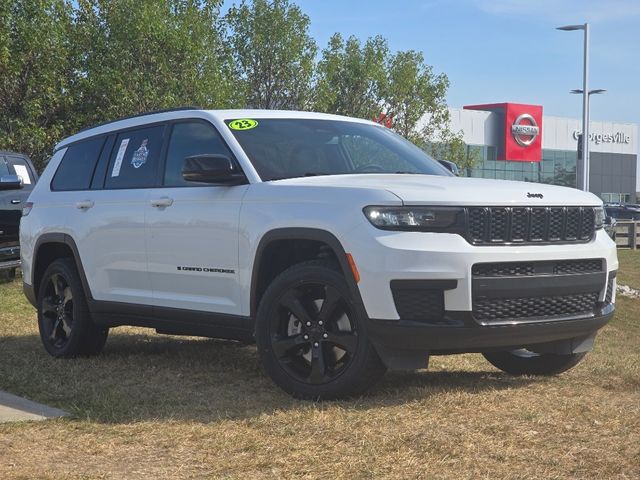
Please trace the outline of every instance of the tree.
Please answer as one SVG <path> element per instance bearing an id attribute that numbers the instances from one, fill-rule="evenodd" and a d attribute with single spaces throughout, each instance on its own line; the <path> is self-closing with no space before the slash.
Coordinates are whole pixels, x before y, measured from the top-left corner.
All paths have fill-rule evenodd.
<path id="1" fill-rule="evenodd" d="M 0 132 L 1 148 L 9 149 L 28 154 L 35 162 L 38 169 L 42 168 L 52 146 L 63 134 L 71 111 L 68 95 L 72 76 L 69 35 L 71 26 L 71 6 L 63 0 L 15 0 L 0 3 Z"/>
<path id="2" fill-rule="evenodd" d="M 387 62 L 387 79 L 383 93 L 383 101 L 384 109 L 388 114 L 393 116 L 393 128 L 399 133 L 409 139 L 415 141 L 420 138 L 429 138 L 435 130 L 446 128 L 449 118 L 445 97 L 449 82 L 445 74 L 434 75 L 431 66 L 426 65 L 422 54 L 414 51 L 400 51 L 390 57 Z M 426 115 L 430 119 L 418 132 L 418 123 Z"/>
<path id="3" fill-rule="evenodd" d="M 424 138 L 417 143 L 434 158 L 454 162 L 459 167 L 461 176 L 468 173 L 469 169 L 473 168 L 480 162 L 481 158 L 478 151 L 470 148 L 464 141 L 462 131 L 456 133 L 452 132 L 448 126 L 447 120 L 447 127 L 443 132 L 439 132 L 439 136 L 435 138 L 432 136 L 428 141 Z"/>
<path id="4" fill-rule="evenodd" d="M 227 25 L 227 42 L 231 47 L 239 74 L 233 83 L 235 88 L 241 91 L 248 107 L 268 109 L 304 109 L 308 107 L 311 90 L 311 81 L 317 48 L 315 42 L 309 35 L 309 17 L 302 12 L 300 8 L 286 0 L 255 0 L 251 3 L 243 0 L 240 5 L 231 7 L 224 19 Z"/>
<path id="5" fill-rule="evenodd" d="M 369 119 L 373 118 L 380 113 L 380 106 L 382 94 L 386 80 L 386 62 L 389 52 L 386 40 L 379 36 L 370 38 L 362 46 L 358 39 L 352 36 L 345 42 L 340 34 L 336 33 L 331 38 L 327 47 L 322 52 L 322 57 L 317 66 L 314 105 L 314 110 Z"/>
<path id="6" fill-rule="evenodd" d="M 78 77 L 75 92 L 78 127 L 110 119 L 152 110 L 188 105 L 210 108 L 226 108 L 237 104 L 232 82 L 233 70 L 230 55 L 224 44 L 219 23 L 219 0 L 79 0 L 74 33 Z"/>
<path id="7" fill-rule="evenodd" d="M 477 161 L 477 156 L 468 152 L 461 133 L 455 133 L 450 130 L 450 120 L 445 98 L 449 82 L 445 74 L 434 74 L 432 67 L 426 64 L 421 53 L 413 51 L 400 51 L 394 54 L 390 53 L 386 40 L 379 36 L 370 38 L 362 45 L 357 38 L 351 37 L 345 42 L 340 34 L 336 33 L 331 38 L 318 64 L 315 79 L 314 110 L 368 119 L 378 118 L 382 114 L 393 129 L 438 158 L 454 161 L 463 169 L 473 166 Z"/>

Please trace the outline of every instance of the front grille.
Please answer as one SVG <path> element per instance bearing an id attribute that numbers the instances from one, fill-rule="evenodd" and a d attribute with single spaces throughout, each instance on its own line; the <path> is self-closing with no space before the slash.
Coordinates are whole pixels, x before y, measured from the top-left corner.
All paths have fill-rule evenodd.
<path id="1" fill-rule="evenodd" d="M 600 259 L 590 259 L 586 260 L 574 260 L 558 262 L 554 267 L 554 274 L 577 274 L 601 272 L 603 269 L 603 261 Z"/>
<path id="2" fill-rule="evenodd" d="M 466 210 L 468 215 L 467 240 L 475 245 L 524 244 L 549 243 L 582 243 L 591 240 L 595 232 L 595 213 L 593 208 L 587 207 L 471 207 Z"/>
<path id="3" fill-rule="evenodd" d="M 560 296 L 480 299 L 473 301 L 473 315 L 476 320 L 487 322 L 501 320 L 524 319 L 566 316 L 593 312 L 597 307 L 598 293 L 583 293 Z"/>
<path id="4" fill-rule="evenodd" d="M 535 271 L 533 263 L 516 262 L 509 262 L 507 263 L 495 263 L 475 264 L 472 268 L 472 272 L 473 276 L 493 277 L 516 276 L 530 276 L 535 274 Z"/>
<path id="5" fill-rule="evenodd" d="M 472 268 L 472 275 L 475 277 L 503 277 L 545 275 L 568 275 L 592 273 L 598 273 L 603 271 L 603 259 L 580 259 L 578 260 L 552 261 L 520 262 L 511 262 L 489 263 L 474 264 Z"/>

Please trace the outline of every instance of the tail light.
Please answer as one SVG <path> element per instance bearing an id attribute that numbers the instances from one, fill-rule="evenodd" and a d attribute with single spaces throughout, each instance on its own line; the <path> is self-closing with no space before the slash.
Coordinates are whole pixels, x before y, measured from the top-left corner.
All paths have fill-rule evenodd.
<path id="1" fill-rule="evenodd" d="M 22 216 L 24 217 L 28 216 L 31 211 L 33 207 L 33 202 L 26 202 L 23 207 L 22 210 Z"/>

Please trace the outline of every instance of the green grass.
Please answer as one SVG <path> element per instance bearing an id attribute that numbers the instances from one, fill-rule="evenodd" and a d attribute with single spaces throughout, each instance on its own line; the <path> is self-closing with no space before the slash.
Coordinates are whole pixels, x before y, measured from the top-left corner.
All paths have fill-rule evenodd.
<path id="1" fill-rule="evenodd" d="M 315 403 L 296 401 L 276 388 L 257 365 L 255 348 L 224 341 L 155 335 L 149 330 L 125 328 L 113 329 L 102 356 L 90 359 L 56 360 L 49 357 L 40 344 L 33 308 L 24 301 L 19 282 L 0 285 L 0 388 L 70 411 L 71 417 L 48 422 L 0 424 L 0 478 L 372 478 L 640 478 L 640 301 L 619 297 L 616 318 L 600 333 L 595 349 L 576 369 L 554 378 L 511 377 L 494 369 L 477 354 L 432 358 L 429 371 L 389 374 L 369 396 L 349 401 Z"/>
<path id="2" fill-rule="evenodd" d="M 620 264 L 617 278 L 619 284 L 627 285 L 640 290 L 640 250 L 631 250 L 621 249 L 617 251 Z"/>

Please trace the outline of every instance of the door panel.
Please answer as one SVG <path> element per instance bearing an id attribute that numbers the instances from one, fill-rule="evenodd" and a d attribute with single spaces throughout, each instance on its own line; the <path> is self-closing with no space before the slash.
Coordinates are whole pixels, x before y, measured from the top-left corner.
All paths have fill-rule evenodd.
<path id="1" fill-rule="evenodd" d="M 19 157 L 9 155 L 5 156 L 0 156 L 0 175 L 19 175 L 23 180 L 23 189 L 0 191 L 0 246 L 18 245 L 19 226 L 23 205 L 27 200 L 29 195 L 33 189 L 37 178 L 31 168 L 25 160 Z"/>
<path id="2" fill-rule="evenodd" d="M 15 223 L 14 212 L 9 209 L 9 200 L 13 195 L 15 191 L 0 191 L 0 249 L 4 246 L 9 246 L 9 243 L 16 234 L 17 236 L 17 227 L 14 228 Z M 8 164 L 4 156 L 0 155 L 0 176 L 12 174 L 9 170 Z"/>
<path id="3" fill-rule="evenodd" d="M 155 305 L 159 306 L 233 314 L 241 314 L 238 280 L 238 220 L 242 199 L 248 187 L 244 185 L 231 187 L 184 187 L 153 189 L 147 208 L 147 244 L 148 266 Z M 166 199 L 172 200 L 169 205 L 167 201 L 157 202 Z"/>
<path id="4" fill-rule="evenodd" d="M 74 200 L 70 205 L 70 225 L 74 225 L 74 233 L 87 278 L 94 298 L 98 300 L 146 304 L 151 305 L 151 291 L 147 269 L 145 235 L 145 215 L 149 190 L 143 189 L 118 191 L 115 199 L 112 191 L 88 191 L 83 195 L 74 195 Z"/>

